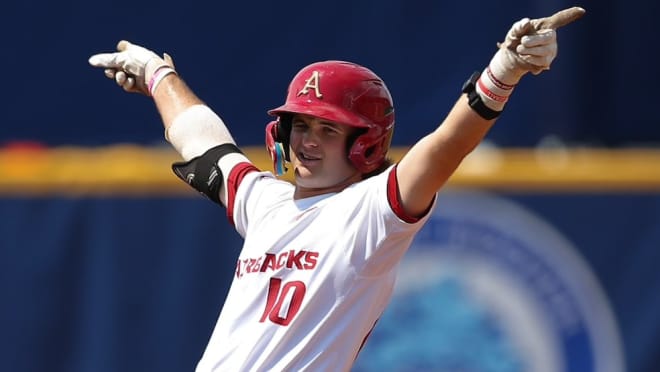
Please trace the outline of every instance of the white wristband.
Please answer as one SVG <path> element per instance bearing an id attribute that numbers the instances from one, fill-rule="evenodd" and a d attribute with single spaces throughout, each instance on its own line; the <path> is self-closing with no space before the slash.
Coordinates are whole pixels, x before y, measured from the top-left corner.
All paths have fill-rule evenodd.
<path id="1" fill-rule="evenodd" d="M 502 111 L 515 86 L 516 85 L 507 84 L 499 80 L 493 73 L 489 65 L 482 73 L 476 84 L 476 91 L 480 96 L 484 104 L 489 108 L 496 111 Z"/>
<path id="2" fill-rule="evenodd" d="M 186 109 L 175 118 L 170 126 L 165 131 L 165 137 L 179 153 L 185 161 L 201 155 L 213 147 L 226 143 L 236 143 L 221 118 L 206 105 L 193 105 Z"/>

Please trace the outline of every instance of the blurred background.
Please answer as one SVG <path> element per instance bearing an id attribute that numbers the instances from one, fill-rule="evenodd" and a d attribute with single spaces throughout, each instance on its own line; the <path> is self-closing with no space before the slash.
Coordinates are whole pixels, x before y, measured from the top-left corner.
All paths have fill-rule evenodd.
<path id="1" fill-rule="evenodd" d="M 402 278 L 394 299 L 356 363 L 355 371 L 660 371 L 660 131 L 654 87 L 660 85 L 656 21 L 660 5 L 647 1 L 545 1 L 449 2 L 404 0 L 309 2 L 298 1 L 176 2 L 37 1 L 4 3 L 0 16 L 3 82 L 0 145 L 0 371 L 191 371 L 205 348 L 233 274 L 241 240 L 228 223 L 224 211 L 178 182 L 169 167 L 178 157 L 164 140 L 162 126 L 150 98 L 127 94 L 86 63 L 91 54 L 113 51 L 118 40 L 125 39 L 173 56 L 180 75 L 229 124 L 235 138 L 262 169 L 270 167 L 262 145 L 268 109 L 282 104 L 290 78 L 302 67 L 317 60 L 342 59 L 364 64 L 383 78 L 393 94 L 397 119 L 392 152 L 394 159 L 443 120 L 470 74 L 485 67 L 512 23 L 523 17 L 540 17 L 577 4 L 588 10 L 585 18 L 558 31 L 559 53 L 550 71 L 523 79 L 487 140 L 464 163 L 442 194 L 438 207 L 401 267 Z"/>

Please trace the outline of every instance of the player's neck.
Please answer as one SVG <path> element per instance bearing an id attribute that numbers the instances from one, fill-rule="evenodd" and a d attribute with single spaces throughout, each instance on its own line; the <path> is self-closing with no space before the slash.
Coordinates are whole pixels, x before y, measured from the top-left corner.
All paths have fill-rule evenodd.
<path id="1" fill-rule="evenodd" d="M 308 187 L 301 186 L 297 184 L 294 193 L 294 200 L 297 200 L 316 196 L 331 193 L 336 193 L 341 191 L 353 184 L 360 181 L 362 178 L 362 174 L 356 173 L 332 186 L 316 188 Z"/>

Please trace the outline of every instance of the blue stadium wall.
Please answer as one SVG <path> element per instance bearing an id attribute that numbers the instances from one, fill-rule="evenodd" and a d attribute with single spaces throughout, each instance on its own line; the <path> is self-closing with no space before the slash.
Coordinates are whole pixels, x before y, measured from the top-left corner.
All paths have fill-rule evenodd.
<path id="1" fill-rule="evenodd" d="M 178 156 L 169 149 L 123 146 L 94 149 L 84 148 L 16 148 L 0 152 L 0 169 L 6 176 L 0 183 L 0 330 L 0 371 L 191 371 L 205 347 L 233 275 L 241 240 L 225 217 L 225 211 L 179 182 L 168 167 Z M 545 155 L 569 159 L 562 165 L 549 166 L 536 151 L 513 149 L 497 153 L 476 151 L 457 172 L 440 199 L 437 210 L 441 213 L 461 198 L 461 192 L 483 192 L 517 206 L 561 235 L 564 243 L 555 243 L 550 235 L 526 231 L 528 222 L 513 219 L 500 228 L 499 237 L 527 234 L 528 245 L 551 245 L 544 252 L 551 253 L 567 244 L 594 278 L 595 286 L 572 292 L 577 298 L 602 292 L 602 301 L 587 306 L 584 318 L 601 319 L 600 313 L 613 318 L 597 327 L 611 329 L 608 342 L 630 371 L 652 371 L 658 368 L 660 317 L 658 260 L 660 252 L 660 153 L 656 151 L 572 151 Z M 360 359 L 355 371 L 375 371 L 383 341 L 378 331 L 391 332 L 387 321 L 381 321 Z M 477 202 L 470 215 L 502 224 L 507 218 L 504 209 Z M 491 355 L 482 350 L 480 355 L 467 358 L 485 371 L 521 371 L 520 366 L 508 368 L 483 367 Z M 405 328 L 396 347 L 417 348 L 431 343 L 413 337 Z M 565 371 L 618 371 L 594 367 L 593 349 L 587 364 L 566 365 Z M 263 169 L 269 165 L 263 149 L 249 148 L 248 152 Z M 563 261 L 552 269 L 556 274 L 571 271 L 572 262 Z M 442 324 L 433 327 L 438 339 L 446 342 L 448 331 Z M 414 302 L 393 299 L 393 309 L 410 309 Z M 485 160 L 497 158 L 503 161 L 495 168 Z M 495 258 L 510 254 L 503 247 L 501 254 L 495 249 Z M 426 352 L 437 361 L 436 348 Z M 398 320 L 410 325 L 410 315 Z M 446 314 L 441 307 L 431 314 Z M 521 269 L 506 269 L 513 275 Z M 394 155 L 406 151 L 396 147 Z"/>

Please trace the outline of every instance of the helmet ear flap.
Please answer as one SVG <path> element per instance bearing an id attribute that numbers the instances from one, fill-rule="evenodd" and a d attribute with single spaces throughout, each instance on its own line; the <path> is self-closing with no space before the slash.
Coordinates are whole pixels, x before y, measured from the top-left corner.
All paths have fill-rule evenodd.
<path id="1" fill-rule="evenodd" d="M 278 116 L 275 127 L 274 131 L 276 141 L 281 143 L 284 149 L 285 159 L 286 161 L 290 161 L 289 151 L 290 139 L 292 120 L 292 115 L 288 114 L 283 114 Z"/>
<path id="2" fill-rule="evenodd" d="M 353 141 L 349 149 L 348 154 L 349 159 L 353 164 L 361 173 L 366 174 L 372 172 L 382 165 L 385 160 L 390 144 L 392 136 L 392 132 L 391 131 L 375 138 L 369 136 L 368 132 L 360 135 Z"/>

